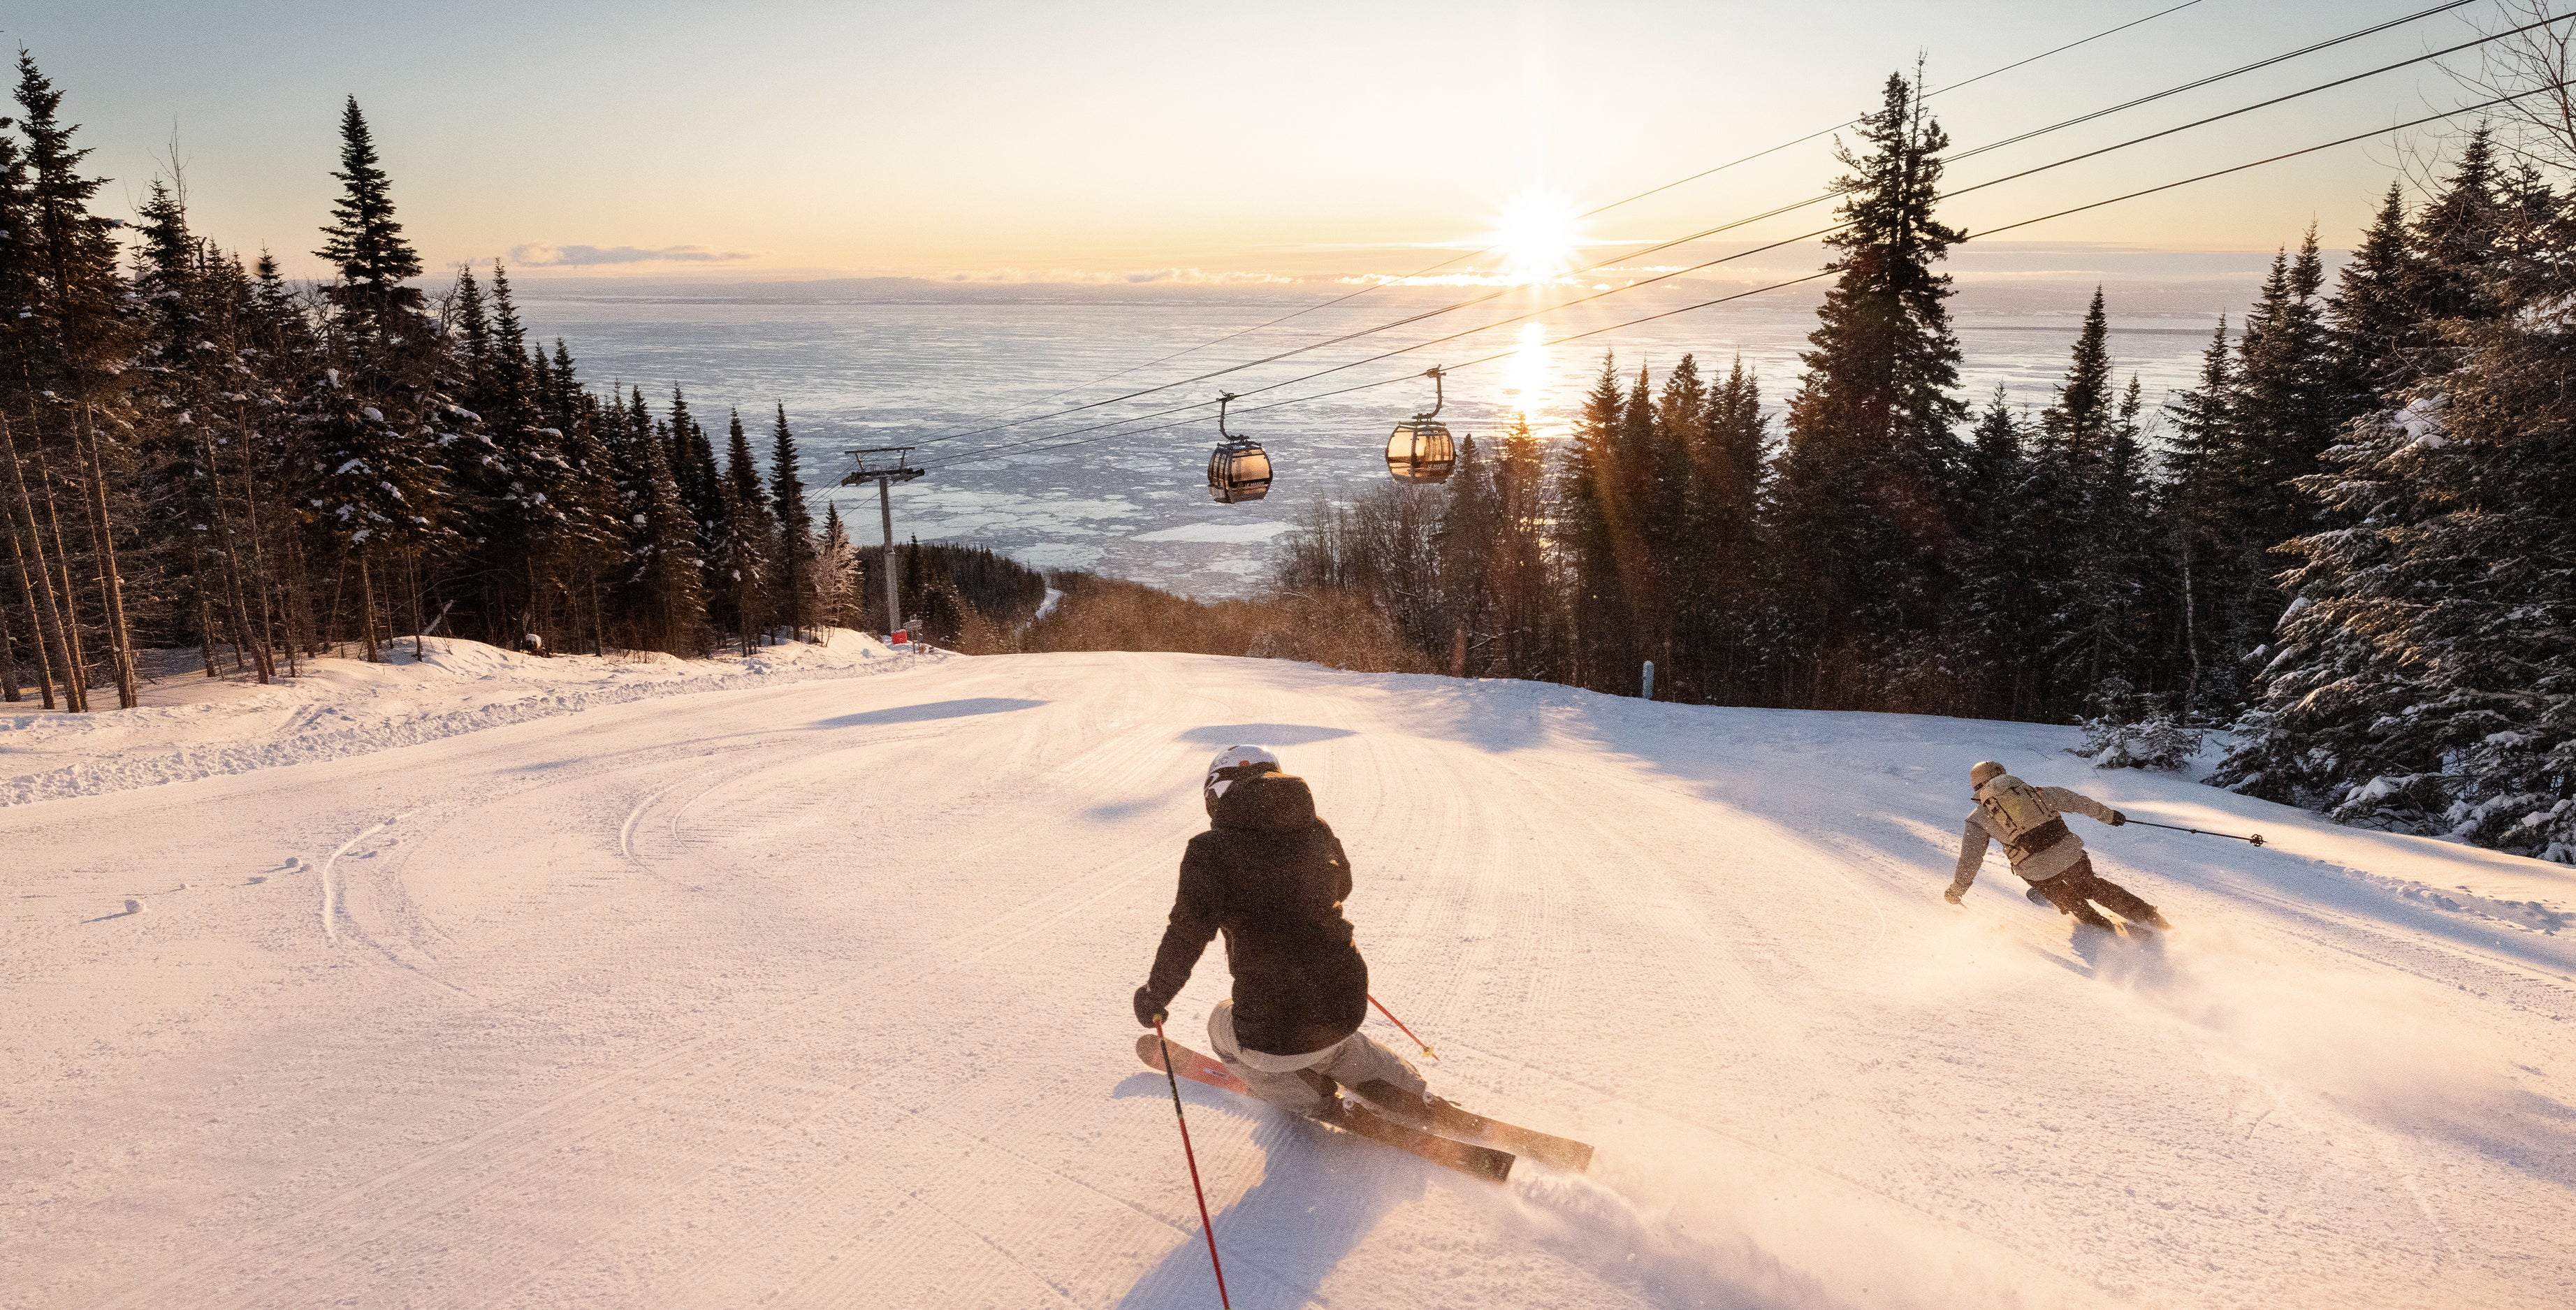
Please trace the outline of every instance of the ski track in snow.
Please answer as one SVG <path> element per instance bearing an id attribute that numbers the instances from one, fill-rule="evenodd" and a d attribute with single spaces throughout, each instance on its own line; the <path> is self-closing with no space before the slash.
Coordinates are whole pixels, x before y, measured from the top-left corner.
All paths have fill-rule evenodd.
<path id="1" fill-rule="evenodd" d="M 0 1306 L 544 1305 L 1197 1308 L 1215 1299 L 1163 1080 L 1133 1063 L 1127 996 L 1151 960 L 1182 842 L 1203 823 L 1195 772 L 1219 746 L 1262 740 L 1311 781 L 1356 864 L 1351 908 L 1378 995 L 1438 1049 L 1433 1086 L 1473 1106 L 1600 1146 L 1587 1177 L 1528 1165 L 1494 1188 L 1197 1085 L 1183 1089 L 1236 1304 L 1251 1307 L 2401 1306 L 2562 1304 L 2576 1267 L 2576 1075 L 2568 871 L 2440 843 L 2351 830 L 2167 776 L 2095 772 L 2061 753 L 2072 733 L 2033 725 L 1651 705 L 1536 684 L 1345 674 L 1271 661 L 1111 654 L 884 664 L 885 674 L 624 702 L 281 767 L 0 808 L 10 910 L 0 921 L 0 977 L 22 1018 L 0 1046 Z M 2272 848 L 2078 823 L 2103 872 L 2163 905 L 2180 931 L 2146 943 L 2071 931 L 1992 859 L 1963 909 L 1942 905 L 1970 761 L 1991 756 L 2145 816 L 2263 829 Z M 1175 1005 L 1174 1036 L 1190 1042 L 1225 985 L 1219 946 Z M 90 776 L 151 777 L 105 749 Z"/>

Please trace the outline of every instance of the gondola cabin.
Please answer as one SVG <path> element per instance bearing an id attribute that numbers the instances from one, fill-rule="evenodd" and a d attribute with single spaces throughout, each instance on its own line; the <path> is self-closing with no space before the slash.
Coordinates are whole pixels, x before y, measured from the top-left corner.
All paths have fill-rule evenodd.
<path id="1" fill-rule="evenodd" d="M 1212 499 L 1221 505 L 1261 500 L 1269 489 L 1273 474 L 1270 458 L 1260 444 L 1244 438 L 1233 438 L 1217 446 L 1211 454 L 1207 468 L 1207 481 Z"/>
<path id="2" fill-rule="evenodd" d="M 1226 428 L 1226 408 L 1237 396 L 1231 392 L 1220 396 L 1219 428 L 1220 442 L 1211 453 L 1207 468 L 1207 479 L 1212 499 L 1223 505 L 1261 500 L 1267 493 L 1274 475 L 1270 458 L 1259 444 L 1246 437 L 1231 434 Z"/>
<path id="3" fill-rule="evenodd" d="M 1419 484 L 1444 482 L 1455 468 L 1456 447 L 1447 427 L 1435 417 L 1445 405 L 1444 371 L 1436 365 L 1422 375 L 1435 381 L 1435 406 L 1429 411 L 1421 412 L 1396 425 L 1385 450 L 1389 473 L 1400 482 Z"/>
<path id="4" fill-rule="evenodd" d="M 1411 483 L 1437 483 L 1445 481 L 1452 474 L 1456 459 L 1455 443 L 1444 423 L 1418 416 L 1395 426 L 1386 448 L 1386 459 L 1390 474 L 1400 481 Z"/>

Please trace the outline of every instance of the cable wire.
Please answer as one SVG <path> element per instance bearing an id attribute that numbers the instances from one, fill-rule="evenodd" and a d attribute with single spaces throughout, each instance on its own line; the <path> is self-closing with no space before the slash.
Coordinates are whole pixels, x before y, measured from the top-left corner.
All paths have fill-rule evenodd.
<path id="1" fill-rule="evenodd" d="M 1138 364 L 987 414 L 985 418 L 997 417 L 1023 405 L 1039 403 L 1150 368 L 1360 297 L 1389 285 L 1399 285 L 1492 252 L 1499 247 L 1489 245 L 1438 262 L 1399 277 L 1374 283 L 1253 326 L 1236 330 L 1158 358 Z M 1928 99 L 2023 67 L 2202 3 L 2204 0 L 2186 1 L 1925 93 Z M 1583 211 L 1576 218 L 1590 218 L 1770 154 L 1846 129 L 1863 120 L 1855 119 L 1834 125 L 1756 153 Z M 2405 23 L 2441 10 L 2479 2 L 2475 0 L 2457 0 L 2380 27 Z M 976 434 L 969 432 L 922 439 L 924 444 Z M 2287 59 L 2325 47 L 2321 45 L 2278 58 Z M 1041 421 L 1038 416 L 1024 421 Z"/>
<path id="2" fill-rule="evenodd" d="M 2569 79 L 2313 145 L 2002 225 L 1961 239 L 1984 239 L 2006 232 L 2175 189 L 2484 110 L 2575 85 L 2576 79 Z M 1810 274 L 1538 343 L 1541 348 L 1552 347 L 1711 307 L 1831 276 L 1839 270 L 1829 268 Z M 926 461 L 927 466 L 955 468 L 988 461 L 1008 453 L 1032 454 L 1119 438 L 1141 436 L 1188 425 L 1181 422 L 1012 451 L 965 452 L 947 459 Z M 1419 375 L 1409 374 L 1244 408 L 1247 414 L 1415 380 Z M 1454 372 L 1514 356 L 1521 347 L 1444 367 L 1444 372 Z M 1118 426 L 1189 409 L 1203 409 L 1214 402 L 1201 402 L 1154 415 L 1139 416 L 1106 426 Z M 1258 389 L 1273 390 L 1324 375 L 1325 371 Z"/>
<path id="3" fill-rule="evenodd" d="M 1205 372 L 1175 381 L 1073 406 L 1046 414 L 1034 415 L 989 426 L 920 439 L 917 445 L 929 445 L 1002 431 L 1032 423 L 1048 421 L 1081 413 L 1189 385 L 1264 365 L 1397 328 L 1498 299 L 1510 293 L 1510 288 L 1505 288 L 1413 314 L 1367 328 L 1357 330 L 1274 353 L 1263 357 Z M 2397 26 L 2474 3 L 2479 0 L 2446 0 L 2446 2 L 2411 14 L 2367 27 L 2324 41 L 2318 42 L 2294 51 L 2250 63 L 2221 73 L 2215 74 L 2123 103 L 2020 134 L 2002 141 L 1987 144 L 1950 156 L 1952 160 L 1970 157 L 2009 145 L 2021 143 L 2049 133 L 2096 119 L 2116 112 L 2150 103 L 2186 91 L 2203 87 L 2288 60 L 2310 54 Z M 2076 156 L 2034 169 L 1952 193 L 1957 195 L 2002 181 L 2028 176 L 2033 173 L 2060 166 L 2114 150 L 2141 143 L 2241 114 L 2268 107 L 2307 95 L 2314 94 L 2366 78 L 2379 75 L 2405 67 L 2429 61 L 2552 23 L 2563 21 L 2566 15 L 2525 25 L 2511 30 L 2482 36 L 2475 40 L 2462 43 L 2431 54 L 2419 56 L 2317 85 L 2241 108 L 2205 118 L 2173 128 L 2137 138 L 2082 155 Z M 1645 246 L 1569 271 L 1568 276 L 1578 276 L 1637 259 L 1759 221 L 1786 213 L 1831 199 L 1838 193 L 1830 192 L 1824 194 L 1762 212 L 1679 237 Z M 1699 270 L 1724 261 L 1720 259 L 1665 274 L 1628 285 L 1646 285 L 1686 273 Z M 1364 288 L 1330 302 L 1296 312 L 1300 314 L 1353 298 L 1371 288 Z M 1297 314 L 1290 314 L 1267 324 L 1245 329 L 1233 335 L 1240 336 L 1297 316 Z M 1764 246 L 1751 251 L 1738 252 L 1724 258 L 1740 258 L 1747 254 L 1758 253 L 1776 246 Z M 1593 295 L 1562 302 L 1562 305 L 1579 304 L 1600 297 Z M 1789 240 L 1802 240 L 1834 230 L 1829 228 Z M 1184 351 L 1164 358 L 1168 360 L 1192 352 Z M 1963 82 L 1942 89 L 1947 90 L 1968 84 Z M 1653 192 L 1644 192 L 1628 199 L 1640 198 Z M 1623 200 L 1605 208 L 1628 202 Z M 1827 131 L 1837 131 L 1843 124 Z M 2042 55 L 2031 57 L 2035 59 L 2047 57 Z M 1446 264 L 1430 266 L 1435 269 Z M 1720 169 L 1733 165 L 1720 165 Z M 1694 176 L 1706 176 L 1705 172 Z M 2135 20 L 2142 23 L 2148 19 Z M 1151 366 L 1141 364 L 1138 368 Z M 1747 159 L 1758 157 L 1748 155 Z M 1998 68 L 1995 72 L 2006 71 Z M 1994 75 L 1990 73 L 1979 77 Z M 1453 259 L 1447 263 L 1458 262 Z M 1514 319 L 1503 322 L 1519 321 Z M 2072 48 L 2072 45 L 2060 49 Z M 2161 15 L 2150 15 L 2151 18 Z"/>

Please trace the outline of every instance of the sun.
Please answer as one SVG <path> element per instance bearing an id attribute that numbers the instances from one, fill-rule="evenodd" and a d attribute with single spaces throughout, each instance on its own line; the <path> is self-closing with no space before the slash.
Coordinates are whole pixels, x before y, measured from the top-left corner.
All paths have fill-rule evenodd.
<path id="1" fill-rule="evenodd" d="M 1579 217 L 1570 199 L 1552 192 L 1525 192 L 1503 205 L 1496 216 L 1491 243 L 1501 256 L 1500 271 L 1509 282 L 1520 286 L 1552 280 L 1575 267 L 1582 242 Z"/>

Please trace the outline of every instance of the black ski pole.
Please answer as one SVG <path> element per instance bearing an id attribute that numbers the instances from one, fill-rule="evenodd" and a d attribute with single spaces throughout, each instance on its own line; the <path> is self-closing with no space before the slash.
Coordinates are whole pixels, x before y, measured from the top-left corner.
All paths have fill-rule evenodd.
<path id="1" fill-rule="evenodd" d="M 2131 818 L 2127 818 L 2125 822 L 2132 825 L 2147 826 L 2199 835 L 2210 835 L 2235 840 L 2245 841 L 2256 847 L 2265 846 L 2265 839 L 2258 833 L 2246 836 L 2159 823 Z"/>
<path id="2" fill-rule="evenodd" d="M 1198 1205 L 1222 1306 L 1230 1310 L 1230 1299 L 1225 1286 L 1210 1219 L 1199 1174 L 1196 1168 L 1194 1153 L 1187 1130 L 1185 1117 L 1167 1041 L 1158 1014 L 1154 1028 L 1170 1090 Z"/>

